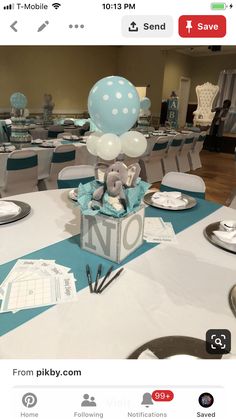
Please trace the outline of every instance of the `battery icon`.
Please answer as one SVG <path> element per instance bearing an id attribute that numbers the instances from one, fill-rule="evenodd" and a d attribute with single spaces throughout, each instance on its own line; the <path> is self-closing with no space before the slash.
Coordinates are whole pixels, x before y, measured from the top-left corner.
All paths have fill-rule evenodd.
<path id="1" fill-rule="evenodd" d="M 226 3 L 220 2 L 213 2 L 215 3 L 211 3 L 211 9 L 215 11 L 218 11 L 225 10 L 227 7 Z"/>

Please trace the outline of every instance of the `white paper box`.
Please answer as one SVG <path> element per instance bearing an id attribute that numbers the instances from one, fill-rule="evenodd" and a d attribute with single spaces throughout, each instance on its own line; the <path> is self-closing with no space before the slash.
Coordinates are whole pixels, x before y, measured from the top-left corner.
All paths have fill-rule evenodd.
<path id="1" fill-rule="evenodd" d="M 118 263 L 124 259 L 135 250 L 143 243 L 144 215 L 144 206 L 140 206 L 139 208 L 126 216 L 121 218 L 115 218 L 100 214 L 95 216 L 81 215 L 81 226 L 80 245 L 83 249 L 91 252 Z"/>

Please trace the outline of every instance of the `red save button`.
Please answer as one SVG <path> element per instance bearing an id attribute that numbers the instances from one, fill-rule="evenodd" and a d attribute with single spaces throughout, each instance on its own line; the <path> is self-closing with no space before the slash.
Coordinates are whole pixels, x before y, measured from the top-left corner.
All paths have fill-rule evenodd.
<path id="1" fill-rule="evenodd" d="M 179 36 L 186 38 L 223 38 L 226 34 L 226 20 L 225 16 L 219 15 L 184 15 L 179 18 Z"/>

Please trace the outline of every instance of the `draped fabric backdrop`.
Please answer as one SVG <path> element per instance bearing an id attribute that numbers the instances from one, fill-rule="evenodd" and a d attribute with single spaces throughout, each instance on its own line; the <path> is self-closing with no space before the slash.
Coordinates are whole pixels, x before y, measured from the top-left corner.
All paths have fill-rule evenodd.
<path id="1" fill-rule="evenodd" d="M 231 99 L 231 107 L 225 125 L 224 131 L 227 132 L 236 133 L 236 69 L 231 70 L 223 70 L 220 74 L 218 81 L 218 86 L 219 84 L 220 89 L 217 101 L 216 106 L 222 106 L 224 99 Z"/>
<path id="2" fill-rule="evenodd" d="M 218 81 L 218 83 L 220 90 L 217 102 L 217 106 L 222 106 L 224 100 L 226 99 L 230 99 L 231 101 L 231 108 L 235 108 L 233 109 L 236 110 L 236 69 L 232 69 L 234 70 L 225 70 L 221 71 Z"/>

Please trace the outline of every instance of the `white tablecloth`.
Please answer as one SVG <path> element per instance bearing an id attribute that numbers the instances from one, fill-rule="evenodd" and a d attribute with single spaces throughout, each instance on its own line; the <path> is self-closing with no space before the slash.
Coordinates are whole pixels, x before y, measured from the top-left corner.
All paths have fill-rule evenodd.
<path id="1" fill-rule="evenodd" d="M 28 147 L 37 153 L 38 157 L 38 179 L 43 179 L 49 176 L 50 165 L 52 157 L 53 152 L 54 148 Z M 94 165 L 96 161 L 96 157 L 87 152 L 86 144 L 75 143 L 76 149 L 76 164 L 89 164 Z M 0 188 L 4 186 L 4 181 L 7 163 L 8 153 L 0 153 Z"/>
<path id="2" fill-rule="evenodd" d="M 159 245 L 126 264 L 124 274 L 101 295 L 91 295 L 87 287 L 78 293 L 77 301 L 53 307 L 0 338 L 0 358 L 125 358 L 141 345 L 157 337 L 176 335 L 189 336 L 205 340 L 206 330 L 214 328 L 230 329 L 232 334 L 232 353 L 236 355 L 236 320 L 228 304 L 228 292 L 236 282 L 235 269 L 235 255 L 224 251 L 210 244 L 203 236 L 203 228 L 212 222 L 224 219 L 236 219 L 236 210 L 222 207 L 202 220 L 178 234 L 178 245 Z M 21 200 L 30 203 L 33 212 L 26 218 L 16 223 L 1 226 L 0 264 L 79 233 L 79 210 L 67 197 L 68 190 L 54 190 L 21 195 Z"/>

